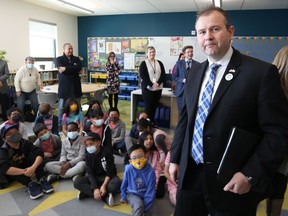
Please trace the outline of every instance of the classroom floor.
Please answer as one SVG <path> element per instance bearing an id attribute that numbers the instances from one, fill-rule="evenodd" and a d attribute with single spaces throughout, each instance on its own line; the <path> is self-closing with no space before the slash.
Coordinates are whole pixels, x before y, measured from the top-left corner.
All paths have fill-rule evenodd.
<path id="1" fill-rule="evenodd" d="M 0 216 L 21 216 L 26 215 L 33 216 L 31 215 L 44 216 L 77 216 L 83 215 L 91 216 L 89 215 L 114 216 L 131 215 L 131 209 L 129 205 L 123 204 L 113 207 L 109 207 L 103 202 L 91 199 L 77 200 L 77 195 L 78 191 L 74 189 L 72 180 L 62 180 L 52 184 L 54 185 L 55 192 L 49 195 L 44 194 L 43 197 L 36 200 L 31 200 L 25 187 L 17 183 L 13 183 L 6 189 L 0 191 Z M 159 216 L 173 216 L 174 208 L 169 202 L 167 190 L 165 196 L 163 199 L 156 199 L 152 208 L 152 215 Z M 122 118 L 127 124 L 127 131 L 129 131 L 131 127 L 130 118 L 130 105 L 129 101 L 119 101 L 119 110 Z M 115 162 L 119 177 L 122 179 L 124 167 L 123 160 L 124 158 L 119 156 L 115 156 Z M 281 216 L 288 216 L 288 191 L 286 194 Z M 257 216 L 265 216 L 265 210 L 266 208 L 264 200 L 258 207 Z M 28 129 L 28 134 L 32 136 L 32 123 L 24 122 Z M 174 130 L 165 130 L 172 138 Z"/>

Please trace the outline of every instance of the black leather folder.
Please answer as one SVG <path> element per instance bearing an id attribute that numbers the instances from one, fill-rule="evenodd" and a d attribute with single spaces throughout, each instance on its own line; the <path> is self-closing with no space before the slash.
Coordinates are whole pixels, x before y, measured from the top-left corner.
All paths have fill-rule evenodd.
<path id="1" fill-rule="evenodd" d="M 227 145 L 222 158 L 219 166 L 217 170 L 218 180 L 225 184 L 229 182 L 235 173 L 240 171 L 249 158 L 250 158 L 260 141 L 261 137 L 255 134 L 237 127 L 233 127 L 230 134 Z"/>

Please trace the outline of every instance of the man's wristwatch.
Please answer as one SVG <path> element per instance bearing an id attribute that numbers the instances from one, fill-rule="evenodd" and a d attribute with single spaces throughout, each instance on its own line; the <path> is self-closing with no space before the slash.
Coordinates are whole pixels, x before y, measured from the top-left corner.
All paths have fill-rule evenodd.
<path id="1" fill-rule="evenodd" d="M 246 176 L 249 184 L 252 186 L 254 186 L 258 184 L 259 180 L 257 178 L 249 176 Z"/>

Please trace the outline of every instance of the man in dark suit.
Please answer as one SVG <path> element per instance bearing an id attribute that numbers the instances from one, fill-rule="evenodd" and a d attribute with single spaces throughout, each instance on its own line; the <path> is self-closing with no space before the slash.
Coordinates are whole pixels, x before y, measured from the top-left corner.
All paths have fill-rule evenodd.
<path id="1" fill-rule="evenodd" d="M 173 75 L 173 79 L 176 83 L 176 87 L 174 93 L 176 97 L 178 111 L 179 115 L 183 106 L 183 96 L 184 88 L 185 84 L 187 81 L 188 72 L 193 72 L 196 67 L 201 63 L 198 62 L 193 60 L 193 46 L 190 45 L 183 47 L 182 52 L 184 53 L 185 59 L 177 61 L 174 71 Z"/>
<path id="2" fill-rule="evenodd" d="M 188 82 L 185 87 L 183 107 L 175 133 L 171 151 L 171 162 L 169 171 L 174 181 L 178 182 L 177 204 L 174 215 L 217 216 L 255 216 L 258 203 L 264 199 L 273 175 L 288 152 L 288 105 L 280 84 L 278 72 L 275 66 L 247 56 L 243 55 L 231 47 L 231 43 L 234 33 L 234 27 L 230 25 L 226 14 L 221 8 L 211 7 L 199 12 L 196 21 L 196 28 L 198 41 L 201 47 L 208 57 L 207 61 L 203 62 L 199 68 L 192 73 L 189 73 Z M 261 139 L 255 150 L 239 171 L 235 173 L 228 183 L 221 183 L 217 178 L 217 169 L 226 147 L 230 131 L 235 126 L 259 135 Z M 221 65 L 216 72 L 214 85 L 212 89 L 212 97 L 209 108 L 202 127 L 202 134 L 197 130 L 199 119 L 197 118 L 201 110 L 197 107 L 203 107 L 202 101 L 212 74 L 209 67 L 214 63 Z M 198 140 L 202 141 L 202 146 L 197 144 L 195 135 L 198 135 Z M 197 145 L 199 154 L 194 153 Z M 244 149 L 246 143 L 241 143 Z"/>
<path id="3" fill-rule="evenodd" d="M 65 43 L 63 47 L 64 51 L 63 55 L 56 58 L 56 68 L 57 66 L 59 72 L 58 75 L 59 84 L 58 89 L 58 117 L 59 125 L 60 125 L 62 121 L 63 109 L 65 102 L 68 98 L 76 98 L 79 104 L 81 104 L 80 102 L 82 94 L 81 81 L 79 74 L 82 68 L 81 63 L 79 57 L 73 55 L 73 46 L 69 43 Z"/>

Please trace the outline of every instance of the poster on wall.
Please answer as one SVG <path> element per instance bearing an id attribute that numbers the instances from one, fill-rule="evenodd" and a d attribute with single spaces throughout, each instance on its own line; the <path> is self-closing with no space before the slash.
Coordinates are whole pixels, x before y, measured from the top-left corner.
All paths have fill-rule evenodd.
<path id="1" fill-rule="evenodd" d="M 122 53 L 125 53 L 130 52 L 130 42 L 129 44 L 130 40 L 126 39 L 125 39 L 123 40 L 122 41 Z"/>
<path id="2" fill-rule="evenodd" d="M 121 54 L 121 42 L 106 42 L 106 54 L 110 54 L 108 53 L 113 52 L 116 54 Z"/>
<path id="3" fill-rule="evenodd" d="M 105 53 L 105 39 L 98 39 L 97 45 L 98 49 L 98 53 Z"/>
<path id="4" fill-rule="evenodd" d="M 124 69 L 128 70 L 136 68 L 135 67 L 135 53 L 124 53 Z"/>
<path id="5" fill-rule="evenodd" d="M 146 52 L 147 46 L 148 46 L 148 42 L 147 38 L 143 39 L 131 39 L 131 52 L 135 52 L 133 53 L 140 52 Z"/>
<path id="6" fill-rule="evenodd" d="M 171 37 L 170 44 L 170 55 L 173 56 L 177 56 L 181 53 L 183 46 L 183 37 Z"/>

